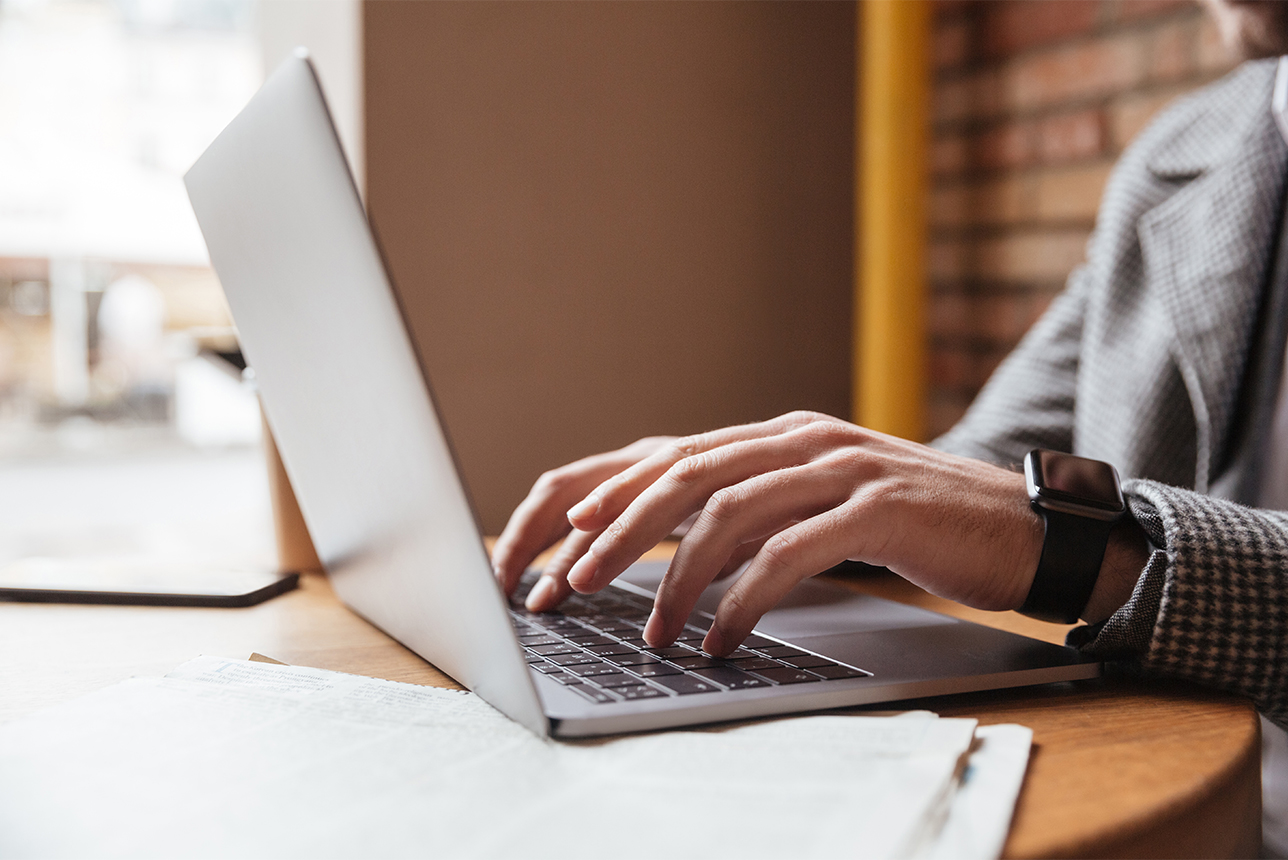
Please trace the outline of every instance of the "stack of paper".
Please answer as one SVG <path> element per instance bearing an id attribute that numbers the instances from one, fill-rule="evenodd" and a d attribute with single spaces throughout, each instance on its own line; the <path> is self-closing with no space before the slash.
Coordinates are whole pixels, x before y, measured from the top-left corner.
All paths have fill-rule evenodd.
<path id="1" fill-rule="evenodd" d="M 940 719 L 926 712 L 897 717 L 815 716 L 578 743 L 542 741 L 469 694 L 286 666 L 199 657 L 162 679 L 134 679 L 0 727 L 0 856 L 229 856 L 648 857 L 996 857 L 1000 852 L 1028 756 L 1030 732 L 1015 725 L 977 729 L 974 720 Z"/>

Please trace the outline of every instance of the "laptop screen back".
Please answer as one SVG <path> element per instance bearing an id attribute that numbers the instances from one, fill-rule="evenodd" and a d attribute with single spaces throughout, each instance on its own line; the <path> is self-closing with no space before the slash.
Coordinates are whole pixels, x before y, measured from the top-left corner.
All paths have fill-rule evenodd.
<path id="1" fill-rule="evenodd" d="M 265 410 L 319 554 L 340 597 L 355 610 L 519 722 L 544 735 L 547 724 L 516 641 L 449 446 L 337 138 L 315 74 L 306 57 L 288 59 L 188 172 L 184 181 L 240 334 L 244 354 L 255 371 Z"/>

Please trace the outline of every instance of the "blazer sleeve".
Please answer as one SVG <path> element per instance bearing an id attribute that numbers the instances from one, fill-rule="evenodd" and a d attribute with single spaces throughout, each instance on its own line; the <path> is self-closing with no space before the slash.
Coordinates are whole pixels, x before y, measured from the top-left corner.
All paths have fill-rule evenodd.
<path id="1" fill-rule="evenodd" d="M 961 420 L 951 430 L 930 444 L 934 447 L 952 453 L 1000 464 L 1018 464 L 1035 446 L 1064 451 L 1072 450 L 1077 374 L 1090 275 L 1085 266 L 1073 271 L 1065 290 L 1055 298 L 1047 310 L 993 374 Z"/>
<path id="2" fill-rule="evenodd" d="M 1151 481 L 1131 480 L 1123 485 L 1134 517 L 1146 531 L 1153 545 L 1150 559 L 1128 603 L 1102 624 L 1074 628 L 1067 642 L 1101 659 L 1122 660 L 1146 673 L 1181 678 L 1246 695 L 1271 719 L 1288 727 L 1288 512 L 1261 510 Z"/>

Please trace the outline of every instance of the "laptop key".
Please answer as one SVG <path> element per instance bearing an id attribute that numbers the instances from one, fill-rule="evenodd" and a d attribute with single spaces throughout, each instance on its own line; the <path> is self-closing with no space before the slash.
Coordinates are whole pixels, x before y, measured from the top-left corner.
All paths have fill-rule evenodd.
<path id="1" fill-rule="evenodd" d="M 703 655 L 693 655 L 689 656 L 670 658 L 671 662 L 687 670 L 691 670 L 721 666 L 725 665 L 722 661 Z"/>
<path id="2" fill-rule="evenodd" d="M 567 640 L 583 647 L 598 646 L 616 644 L 614 640 L 601 634 L 588 631 L 584 631 L 580 633 L 571 633 L 564 635 Z"/>
<path id="3" fill-rule="evenodd" d="M 816 668 L 827 667 L 837 665 L 835 661 L 815 655 L 807 654 L 804 656 L 783 658 L 783 662 L 800 669 L 808 669 L 812 670 Z"/>
<path id="4" fill-rule="evenodd" d="M 641 699 L 665 697 L 667 695 L 656 688 L 645 685 L 618 687 L 613 689 L 613 692 L 627 700 L 637 700 Z"/>
<path id="5" fill-rule="evenodd" d="M 833 665 L 833 666 L 813 668 L 809 671 L 820 675 L 827 679 L 855 678 L 860 677 L 871 677 L 871 673 L 841 665 Z"/>
<path id="6" fill-rule="evenodd" d="M 582 684 L 582 679 L 574 675 L 564 672 L 556 674 L 546 675 L 546 677 L 554 680 L 564 685 Z"/>
<path id="7" fill-rule="evenodd" d="M 568 689 L 578 693 L 596 703 L 610 703 L 616 701 L 615 698 L 604 691 L 590 686 L 586 684 L 577 684 L 575 685 L 569 685 Z"/>
<path id="8" fill-rule="evenodd" d="M 790 684 L 821 681 L 821 677 L 802 670 L 789 667 L 774 668 L 757 670 L 757 674 L 778 684 Z"/>
<path id="9" fill-rule="evenodd" d="M 551 674 L 561 672 L 563 667 L 547 662 L 537 664 L 533 664 L 531 668 L 544 674 Z"/>
<path id="10" fill-rule="evenodd" d="M 545 635 L 556 637 L 561 637 L 571 629 L 581 629 L 579 628 L 571 628 L 558 624 L 542 624 L 538 621 L 534 620 L 534 626 L 529 629 L 532 634 Z"/>
<path id="11" fill-rule="evenodd" d="M 781 668 L 783 664 L 763 657 L 747 660 L 739 660 L 735 665 L 740 669 L 748 671 L 759 671 L 763 669 Z"/>
<path id="12" fill-rule="evenodd" d="M 665 676 L 679 675 L 683 674 L 682 670 L 677 667 L 658 661 L 651 663 L 625 666 L 628 670 L 641 677 L 650 678 L 657 678 Z"/>
<path id="13" fill-rule="evenodd" d="M 580 677 L 591 677 L 595 676 L 621 673 L 620 669 L 607 663 L 599 662 L 567 666 L 566 670 Z"/>
<path id="14" fill-rule="evenodd" d="M 560 654 L 576 653 L 579 650 L 571 644 L 563 643 L 537 646 L 527 649 L 532 653 L 544 656 L 550 656 Z"/>
<path id="15" fill-rule="evenodd" d="M 607 633 L 637 633 L 639 628 L 629 622 L 613 619 L 597 625 L 598 629 Z"/>
<path id="16" fill-rule="evenodd" d="M 587 648 L 590 653 L 603 657 L 626 654 L 639 653 L 638 651 L 627 644 L 618 642 L 608 644 L 598 645 Z"/>
<path id="17" fill-rule="evenodd" d="M 600 662 L 596 658 L 584 652 L 578 651 L 574 653 L 552 655 L 546 658 L 549 662 L 562 666 L 569 666 L 579 664 Z"/>
<path id="18" fill-rule="evenodd" d="M 539 663 L 544 662 L 544 658 L 540 655 L 534 654 L 525 654 L 525 659 L 528 664 Z"/>
<path id="19" fill-rule="evenodd" d="M 605 660 L 619 666 L 634 666 L 649 663 L 660 663 L 657 659 L 649 654 L 636 651 L 626 653 L 605 656 Z"/>
<path id="20" fill-rule="evenodd" d="M 730 689 L 744 689 L 769 686 L 767 682 L 733 667 L 727 666 L 716 666 L 716 667 L 694 670 L 694 674 L 698 675 Z"/>
<path id="21" fill-rule="evenodd" d="M 652 678 L 654 682 L 664 686 L 680 695 L 713 692 L 720 691 L 719 687 L 713 683 L 688 675 L 678 674 Z"/>
<path id="22" fill-rule="evenodd" d="M 544 645 L 561 644 L 560 638 L 544 633 L 535 634 L 519 635 L 518 640 L 526 647 L 532 647 Z"/>
<path id="23" fill-rule="evenodd" d="M 649 648 L 645 649 L 647 652 L 664 659 L 673 659 L 681 657 L 685 657 L 700 656 L 700 653 L 688 648 L 677 646 L 669 646 L 671 647 L 653 648 Z"/>
<path id="24" fill-rule="evenodd" d="M 753 649 L 759 649 L 764 647 L 781 645 L 781 643 L 753 633 L 746 638 L 742 644 L 742 648 Z"/>
<path id="25" fill-rule="evenodd" d="M 705 637 L 705 632 L 686 628 L 676 637 L 676 642 L 685 642 L 702 641 Z"/>
<path id="26" fill-rule="evenodd" d="M 760 655 L 747 650 L 743 648 L 737 648 L 724 659 L 728 661 L 737 661 L 753 659 L 762 659 Z"/>
<path id="27" fill-rule="evenodd" d="M 639 686 L 641 681 L 637 677 L 623 673 L 618 674 L 593 676 L 590 680 L 603 687 L 612 688 L 630 686 Z"/>
<path id="28" fill-rule="evenodd" d="M 800 650 L 786 645 L 774 645 L 754 649 L 765 655 L 778 659 L 783 660 L 790 657 L 799 657 L 806 656 L 806 652 Z"/>
<path id="29" fill-rule="evenodd" d="M 548 630 L 557 629 L 581 629 L 577 623 L 559 614 L 541 614 L 528 617 L 527 622 L 533 626 Z"/>

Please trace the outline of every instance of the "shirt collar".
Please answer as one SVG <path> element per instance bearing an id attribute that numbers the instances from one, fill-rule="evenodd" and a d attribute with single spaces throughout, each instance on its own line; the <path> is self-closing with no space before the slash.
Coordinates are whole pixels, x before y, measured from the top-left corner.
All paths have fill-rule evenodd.
<path id="1" fill-rule="evenodd" d="M 1272 98 L 1272 113 L 1279 130 L 1285 141 L 1288 142 L 1288 55 L 1279 57 Z"/>

